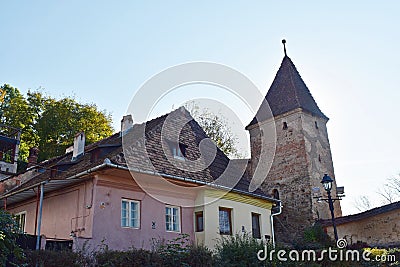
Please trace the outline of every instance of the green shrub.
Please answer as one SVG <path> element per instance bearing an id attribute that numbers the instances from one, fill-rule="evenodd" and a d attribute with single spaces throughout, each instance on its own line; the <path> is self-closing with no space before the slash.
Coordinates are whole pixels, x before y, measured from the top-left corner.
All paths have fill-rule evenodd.
<path id="1" fill-rule="evenodd" d="M 329 247 L 335 246 L 334 242 L 324 230 L 321 225 L 317 224 L 314 225 L 305 229 L 303 235 L 303 240 L 297 242 L 294 247 L 297 249 L 321 249 Z"/>
<path id="2" fill-rule="evenodd" d="M 264 241 L 255 239 L 247 233 L 236 234 L 231 236 L 221 237 L 217 242 L 215 254 L 215 266 L 264 266 L 264 262 L 260 261 L 257 257 L 257 252 L 260 250 L 264 250 L 264 246 L 267 245 Z"/>
<path id="3" fill-rule="evenodd" d="M 117 267 L 134 266 L 132 267 L 141 266 L 163 266 L 161 257 L 156 253 L 146 250 L 133 248 L 127 251 L 122 251 L 108 250 L 101 251 L 95 254 L 95 258 L 96 266 L 107 267 Z"/>
<path id="4" fill-rule="evenodd" d="M 193 245 L 193 244 L 188 247 L 188 252 L 186 258 L 185 257 L 184 262 L 187 266 L 196 267 L 206 267 L 213 266 L 213 255 L 211 250 L 206 247 L 202 245 Z"/>
<path id="5" fill-rule="evenodd" d="M 15 221 L 11 214 L 4 210 L 0 209 L 0 265 L 5 266 L 7 261 L 10 264 L 17 261 L 22 260 L 24 257 L 22 249 L 17 245 L 16 240 L 18 236 L 19 230 L 20 232 L 18 225 Z"/>
<path id="6" fill-rule="evenodd" d="M 80 253 L 66 250 L 64 251 L 39 250 L 26 250 L 26 261 L 25 263 L 29 266 L 37 266 L 35 265 L 46 267 L 71 266 L 73 267 L 90 266 L 90 262 L 88 258 Z"/>

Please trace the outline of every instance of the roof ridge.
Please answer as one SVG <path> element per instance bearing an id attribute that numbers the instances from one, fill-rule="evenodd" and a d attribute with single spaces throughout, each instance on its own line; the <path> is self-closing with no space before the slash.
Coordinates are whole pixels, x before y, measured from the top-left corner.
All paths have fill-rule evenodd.
<path id="1" fill-rule="evenodd" d="M 291 62 L 292 70 L 297 72 L 297 73 L 300 77 L 301 79 L 301 76 L 291 59 L 285 54 L 285 57 L 287 57 L 289 61 L 290 64 Z M 291 70 L 289 73 L 291 80 L 292 86 L 296 89 L 298 88 L 296 86 L 293 80 L 293 74 Z M 300 105 L 300 101 L 299 99 L 297 90 L 296 91 L 295 89 L 295 94 L 296 102 L 297 102 L 299 106 Z"/>

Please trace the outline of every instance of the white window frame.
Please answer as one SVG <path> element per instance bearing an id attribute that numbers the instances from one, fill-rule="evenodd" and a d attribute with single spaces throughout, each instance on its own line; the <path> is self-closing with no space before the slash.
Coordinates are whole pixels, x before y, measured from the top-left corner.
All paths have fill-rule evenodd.
<path id="1" fill-rule="evenodd" d="M 181 211 L 180 207 L 176 206 L 165 205 L 165 228 L 167 232 L 174 232 L 178 233 L 181 232 Z M 178 226 L 176 230 L 173 229 L 173 210 L 174 210 L 178 211 L 176 213 L 177 219 L 176 217 L 177 226 Z M 167 210 L 169 209 L 170 211 L 169 215 L 170 217 L 169 221 L 168 219 L 168 214 Z M 167 226 L 172 225 L 172 228 Z"/>
<path id="2" fill-rule="evenodd" d="M 219 234 L 222 235 L 232 235 L 233 233 L 233 208 L 223 207 L 219 207 L 218 212 L 218 222 Z M 228 217 L 227 215 L 226 219 L 228 220 L 229 232 L 222 232 L 221 221 L 221 219 L 220 212 L 223 211 L 227 212 Z"/>
<path id="3" fill-rule="evenodd" d="M 185 155 L 184 151 L 181 151 L 186 149 L 185 146 L 179 143 L 172 143 L 171 146 L 171 152 L 174 158 L 180 160 L 185 161 Z"/>
<path id="4" fill-rule="evenodd" d="M 122 228 L 126 228 L 139 229 L 140 227 L 140 217 L 141 213 L 140 210 L 141 208 L 140 201 L 136 200 L 128 199 L 123 198 L 122 200 L 121 198 L 121 214 L 120 223 Z M 135 226 L 131 225 L 132 216 L 131 203 L 133 203 L 137 204 L 137 226 Z M 122 220 L 123 220 L 123 216 L 122 212 L 123 208 L 123 202 L 127 202 L 128 203 L 127 218 L 127 225 L 123 225 Z"/>
<path id="5" fill-rule="evenodd" d="M 26 231 L 25 232 L 26 226 L 26 220 L 27 212 L 25 211 L 21 211 L 23 212 L 19 212 L 15 214 L 14 213 L 14 217 L 18 224 L 18 226 L 21 232 L 25 233 Z M 22 215 L 24 215 L 23 217 L 24 219 L 22 228 L 21 229 L 21 224 L 22 220 L 21 222 Z M 17 218 L 17 217 L 19 217 L 18 221 Z"/>

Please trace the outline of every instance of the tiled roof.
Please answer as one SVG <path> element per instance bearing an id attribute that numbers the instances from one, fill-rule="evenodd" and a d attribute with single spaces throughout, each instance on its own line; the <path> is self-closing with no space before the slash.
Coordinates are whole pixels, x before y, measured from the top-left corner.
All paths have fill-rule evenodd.
<path id="1" fill-rule="evenodd" d="M 327 119 L 327 117 L 322 113 L 296 68 L 291 59 L 285 55 L 273 82 L 265 98 L 266 102 L 268 103 L 273 116 L 275 116 L 300 108 L 307 112 L 309 112 L 314 115 L 322 117 Z M 257 123 L 257 119 L 261 121 L 268 119 L 269 110 L 264 101 L 261 105 L 256 115 L 247 127 Z"/>
<path id="2" fill-rule="evenodd" d="M 348 223 L 365 219 L 385 213 L 397 210 L 400 212 L 400 201 L 382 206 L 375 208 L 356 214 L 341 217 L 335 218 L 335 221 L 336 225 Z M 331 226 L 333 222 L 329 219 L 325 220 L 319 220 L 318 222 L 323 226 Z"/>
<path id="3" fill-rule="evenodd" d="M 212 143 L 207 141 L 208 137 L 204 131 L 184 108 L 180 108 L 170 113 L 141 124 L 135 124 L 123 137 L 118 133 L 85 147 L 85 153 L 75 161 L 71 161 L 72 157 L 72 152 L 49 160 L 39 164 L 36 168 L 36 175 L 17 187 L 7 192 L 7 194 L 27 188 L 46 180 L 62 180 L 100 165 L 108 158 L 112 164 L 137 170 L 156 173 L 165 177 L 180 177 L 196 182 L 207 183 L 214 182 L 220 178 L 216 184 L 223 186 L 231 187 L 243 193 L 248 193 L 249 182 L 242 178 L 235 186 L 231 184 L 232 180 L 242 177 L 242 172 L 226 155 Z M 179 143 L 186 147 L 186 160 L 174 159 L 168 145 L 174 142 L 174 134 L 179 139 Z M 270 198 L 259 189 L 252 194 L 264 198 Z M 181 129 L 179 133 L 175 129 Z M 24 173 L 18 176 L 23 177 Z"/>

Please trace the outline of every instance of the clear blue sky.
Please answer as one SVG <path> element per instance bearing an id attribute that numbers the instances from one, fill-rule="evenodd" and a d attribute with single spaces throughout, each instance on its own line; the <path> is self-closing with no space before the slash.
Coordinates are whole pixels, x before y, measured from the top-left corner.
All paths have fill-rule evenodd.
<path id="1" fill-rule="evenodd" d="M 1 15 L 0 30 L 0 84 L 9 83 L 24 92 L 43 86 L 48 94 L 57 97 L 75 95 L 81 102 L 92 102 L 113 114 L 115 128 L 119 128 L 119 121 L 124 114 L 135 91 L 151 76 L 168 67 L 185 62 L 198 61 L 209 61 L 228 65 L 248 76 L 265 95 L 283 57 L 281 38 L 287 38 L 288 54 L 292 59 L 323 112 L 329 117 L 328 128 L 337 182 L 345 187 L 348 196 L 342 204 L 345 214 L 354 212 L 353 199 L 359 195 L 376 195 L 377 186 L 387 178 L 400 173 L 400 133 L 398 103 L 400 97 L 399 50 L 400 1 L 334 1 L 329 3 L 320 1 L 110 1 L 1 1 L 0 6 Z"/>

